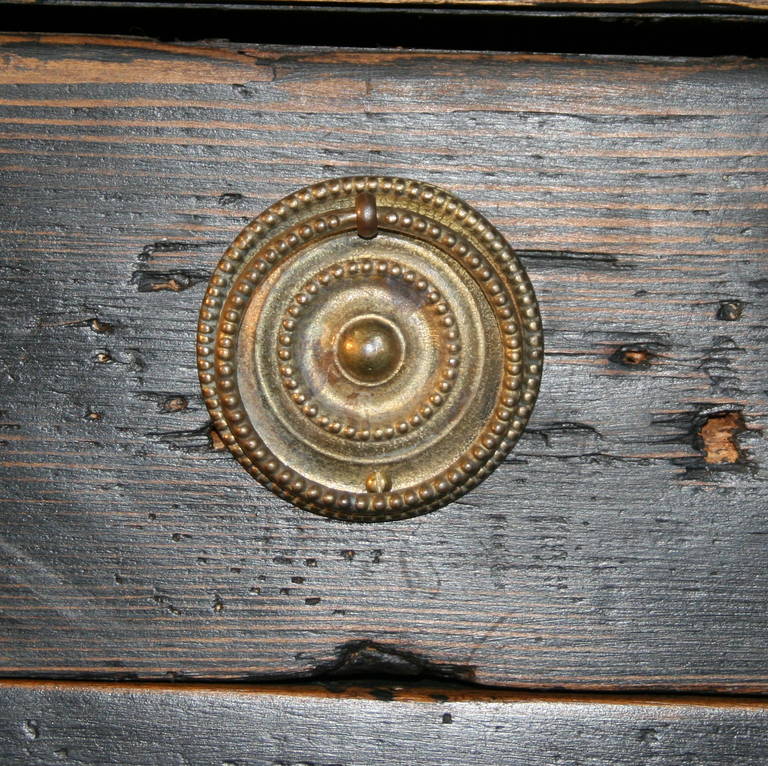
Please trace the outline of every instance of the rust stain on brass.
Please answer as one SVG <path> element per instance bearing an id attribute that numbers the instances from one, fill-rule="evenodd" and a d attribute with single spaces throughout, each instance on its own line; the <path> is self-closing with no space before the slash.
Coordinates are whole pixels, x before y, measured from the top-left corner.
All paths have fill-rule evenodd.
<path id="1" fill-rule="evenodd" d="M 501 463 L 524 429 L 538 393 L 543 357 L 541 324 L 535 295 L 523 268 L 499 232 L 466 203 L 439 188 L 412 180 L 378 177 L 351 177 L 314 184 L 276 203 L 246 226 L 225 253 L 211 279 L 201 308 L 198 335 L 198 367 L 204 398 L 221 439 L 248 472 L 275 493 L 297 506 L 325 516 L 352 521 L 386 521 L 408 518 L 440 508 L 475 487 Z"/>

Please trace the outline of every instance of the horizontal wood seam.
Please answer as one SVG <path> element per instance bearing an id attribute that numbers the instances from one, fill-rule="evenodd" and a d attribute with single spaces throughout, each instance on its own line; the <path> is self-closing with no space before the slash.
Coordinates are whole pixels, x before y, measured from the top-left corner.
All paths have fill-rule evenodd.
<path id="1" fill-rule="evenodd" d="M 285 696 L 307 698 L 382 699 L 384 691 L 389 701 L 400 702 L 436 702 L 534 703 L 633 706 L 674 706 L 720 708 L 744 708 L 768 711 L 768 697 L 753 695 L 660 694 L 624 692 L 579 692 L 481 688 L 468 685 L 418 684 L 401 684 L 387 678 L 380 682 L 344 684 L 339 682 L 324 684 L 268 683 L 260 684 L 224 683 L 195 683 L 87 681 L 74 681 L 19 679 L 0 679 L 0 689 L 36 689 L 48 691 L 86 691 L 110 693 L 157 693 Z"/>

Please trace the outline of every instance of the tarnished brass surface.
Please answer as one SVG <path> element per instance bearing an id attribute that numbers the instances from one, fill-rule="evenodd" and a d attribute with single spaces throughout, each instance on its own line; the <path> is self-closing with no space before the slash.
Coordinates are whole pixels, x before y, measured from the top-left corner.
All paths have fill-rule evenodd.
<path id="1" fill-rule="evenodd" d="M 356 177 L 328 181 L 303 189 L 275 204 L 247 225 L 224 255 L 212 277 L 199 315 L 198 364 L 203 393 L 217 431 L 241 464 L 266 487 L 298 506 L 326 516 L 354 521 L 382 521 L 406 518 L 437 509 L 475 487 L 503 460 L 523 430 L 536 399 L 543 357 L 541 325 L 534 291 L 516 257 L 497 230 L 467 204 L 436 187 L 400 178 Z"/>

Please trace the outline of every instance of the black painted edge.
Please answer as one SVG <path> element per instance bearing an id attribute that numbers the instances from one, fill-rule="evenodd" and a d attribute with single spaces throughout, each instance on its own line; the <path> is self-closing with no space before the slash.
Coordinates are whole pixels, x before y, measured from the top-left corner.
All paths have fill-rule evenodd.
<path id="1" fill-rule="evenodd" d="M 174 2 L 170 0 L 136 0 L 130 3 L 105 0 L 39 0 L 34 3 L 0 0 L 3 10 L 2 31 L 10 33 L 137 35 L 168 41 L 195 41 L 214 38 L 248 44 L 456 50 L 474 50 L 526 53 L 558 53 L 666 56 L 768 56 L 768 6 L 765 12 L 729 6 L 701 6 L 693 13 L 689 6 L 677 6 L 686 10 L 657 9 L 653 6 L 580 10 L 551 7 L 533 10 L 480 7 L 318 4 L 290 4 L 247 2 Z"/>

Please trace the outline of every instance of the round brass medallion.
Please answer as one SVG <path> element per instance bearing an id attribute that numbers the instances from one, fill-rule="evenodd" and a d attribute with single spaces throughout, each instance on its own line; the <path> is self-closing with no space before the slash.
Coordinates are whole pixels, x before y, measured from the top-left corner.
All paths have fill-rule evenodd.
<path id="1" fill-rule="evenodd" d="M 411 517 L 437 509 L 476 486 L 499 465 L 520 436 L 537 396 L 543 358 L 541 325 L 535 295 L 524 271 L 499 232 L 478 213 L 451 194 L 430 185 L 400 178 L 356 177 L 324 181 L 284 198 L 248 224 L 225 253 L 212 276 L 201 308 L 198 335 L 198 365 L 203 394 L 218 433 L 241 464 L 261 483 L 295 505 L 325 516 L 353 521 L 386 521 Z"/>

